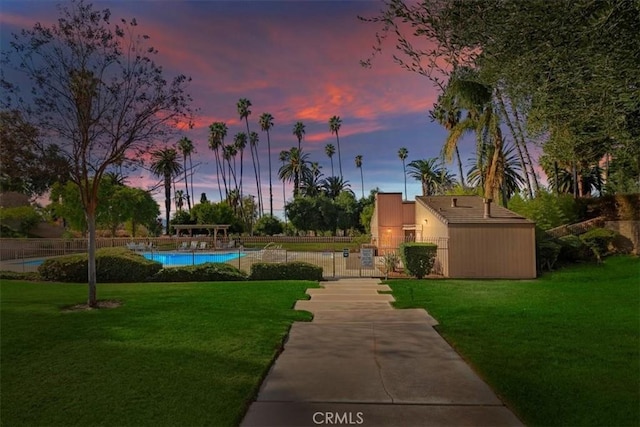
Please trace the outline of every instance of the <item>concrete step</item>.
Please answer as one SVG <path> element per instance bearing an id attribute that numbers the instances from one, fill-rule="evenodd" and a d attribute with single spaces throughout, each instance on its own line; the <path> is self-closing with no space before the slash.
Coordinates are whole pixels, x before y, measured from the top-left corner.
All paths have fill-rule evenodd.
<path id="1" fill-rule="evenodd" d="M 388 294 L 378 294 L 374 293 L 370 294 L 363 294 L 359 293 L 357 294 L 315 294 L 312 296 L 310 301 L 315 302 L 331 301 L 342 302 L 376 302 L 395 301 L 392 295 Z"/>

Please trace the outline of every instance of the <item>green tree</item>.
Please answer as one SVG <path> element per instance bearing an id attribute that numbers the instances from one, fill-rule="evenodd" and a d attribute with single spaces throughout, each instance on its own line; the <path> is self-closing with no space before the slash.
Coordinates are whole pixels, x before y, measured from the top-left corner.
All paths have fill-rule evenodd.
<path id="1" fill-rule="evenodd" d="M 302 152 L 295 147 L 293 147 L 287 152 L 285 152 L 283 164 L 279 171 L 279 178 L 291 182 L 294 184 L 293 192 L 294 198 L 300 193 L 301 181 L 305 179 L 311 172 L 309 165 L 308 154 Z"/>
<path id="2" fill-rule="evenodd" d="M 262 131 L 266 132 L 267 134 L 268 159 L 269 179 L 269 194 L 270 210 L 270 214 L 273 218 L 273 199 L 272 176 L 271 153 L 270 135 L 270 131 L 274 125 L 274 120 L 273 116 L 269 113 L 264 113 L 260 116 L 259 123 Z"/>
<path id="3" fill-rule="evenodd" d="M 183 136 L 178 142 L 178 150 L 182 153 L 183 157 L 183 166 L 185 187 L 186 203 L 187 201 L 188 210 L 191 210 L 191 199 L 188 182 L 188 177 L 187 172 L 189 171 L 192 179 L 193 175 L 193 166 L 191 160 L 191 155 L 194 151 L 194 147 L 193 142 L 189 139 Z M 187 160 L 189 160 L 190 167 L 187 169 Z M 191 182 L 192 186 L 193 188 L 193 182 Z M 193 193 L 191 190 L 191 194 Z"/>
<path id="4" fill-rule="evenodd" d="M 421 183 L 422 187 L 422 196 L 426 196 L 442 194 L 453 186 L 455 181 L 453 177 L 439 161 L 436 157 L 427 159 L 414 160 L 408 164 L 409 171 L 409 175 Z"/>
<path id="5" fill-rule="evenodd" d="M 352 194 L 354 192 L 350 189 L 350 185 L 349 181 L 345 180 L 340 177 L 336 177 L 332 176 L 327 178 L 323 180 L 322 185 L 323 193 L 330 199 L 334 200 L 343 192 L 348 192 Z"/>
<path id="6" fill-rule="evenodd" d="M 280 170 L 284 170 L 289 154 L 289 152 L 285 150 L 281 150 L 279 154 L 279 160 L 280 160 L 282 164 Z M 283 208 L 285 208 L 284 207 L 286 203 L 286 190 L 285 185 L 286 187 L 287 174 L 283 175 L 279 175 L 279 176 L 283 183 L 283 188 L 282 186 L 283 194 Z M 285 225 L 287 224 L 287 218 L 286 209 L 284 209 Z"/>
<path id="7" fill-rule="evenodd" d="M 341 153 L 339 135 L 339 131 L 341 127 L 342 122 L 339 116 L 332 116 L 329 120 L 329 128 L 331 133 L 336 135 L 339 166 L 340 179 L 343 175 L 341 161 Z"/>
<path id="8" fill-rule="evenodd" d="M 251 101 L 245 98 L 241 98 L 237 104 L 237 111 L 241 121 L 244 119 L 246 127 L 246 133 L 247 141 L 249 144 L 252 161 L 256 183 L 256 188 L 258 200 L 258 210 L 261 215 L 262 213 L 262 194 L 260 182 L 260 177 L 259 158 L 257 150 L 257 146 L 259 138 L 257 133 L 251 132 L 249 128 L 248 117 L 251 113 L 250 107 L 252 106 Z M 241 171 L 242 169 L 242 153 L 241 155 Z M 242 188 L 242 174 L 241 172 L 241 186 Z M 241 188 L 241 195 L 243 192 Z"/>
<path id="9" fill-rule="evenodd" d="M 79 1 L 60 8 L 60 17 L 54 25 L 46 26 L 39 23 L 30 30 L 23 30 L 11 44 L 11 50 L 3 53 L 2 64 L 16 64 L 15 70 L 30 83 L 15 84 L 2 77 L 2 84 L 7 93 L 2 103 L 14 103 L 24 108 L 36 127 L 59 142 L 61 151 L 69 161 L 71 179 L 79 188 L 89 230 L 88 261 L 88 305 L 93 307 L 97 305 L 95 252 L 96 248 L 96 214 L 98 207 L 98 190 L 104 174 L 110 166 L 122 161 L 128 155 L 139 159 L 139 154 L 148 151 L 150 144 L 177 129 L 177 123 L 190 120 L 189 97 L 185 92 L 187 78 L 181 74 L 168 82 L 162 70 L 151 58 L 158 52 L 147 44 L 147 37 L 136 33 L 137 20 L 124 20 L 117 25 L 110 23 L 110 10 L 95 11 L 90 4 Z M 30 91 L 28 103 L 20 104 L 20 86 Z"/>
<path id="10" fill-rule="evenodd" d="M 398 156 L 402 162 L 403 167 L 404 189 L 404 200 L 407 200 L 408 195 L 407 191 L 406 176 L 406 166 L 405 162 L 408 156 L 408 152 L 407 148 L 403 147 L 401 147 L 398 151 Z"/>
<path id="11" fill-rule="evenodd" d="M 282 234 L 284 230 L 284 224 L 277 218 L 270 215 L 265 215 L 260 218 L 257 221 L 254 228 L 254 232 L 258 235 L 266 235 L 271 236 L 275 235 Z"/>
<path id="12" fill-rule="evenodd" d="M 151 154 L 151 162 L 150 170 L 154 175 L 163 179 L 165 194 L 165 211 L 167 220 L 166 223 L 166 233 L 169 234 L 169 222 L 171 210 L 171 199 L 172 179 L 182 171 L 182 167 L 178 160 L 178 156 L 177 151 L 173 148 L 164 148 L 164 149 L 153 151 Z"/>

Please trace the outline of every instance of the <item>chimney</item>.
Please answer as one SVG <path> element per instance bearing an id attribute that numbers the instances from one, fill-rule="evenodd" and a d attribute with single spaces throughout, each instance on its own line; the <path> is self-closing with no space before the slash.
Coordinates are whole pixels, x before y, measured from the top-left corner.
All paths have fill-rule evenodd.
<path id="1" fill-rule="evenodd" d="M 451 201 L 451 207 L 455 208 L 456 206 L 457 208 L 457 198 L 452 198 Z"/>
<path id="2" fill-rule="evenodd" d="M 491 216 L 491 205 L 492 199 L 483 199 L 484 201 L 484 213 L 483 217 L 486 218 L 490 218 Z"/>

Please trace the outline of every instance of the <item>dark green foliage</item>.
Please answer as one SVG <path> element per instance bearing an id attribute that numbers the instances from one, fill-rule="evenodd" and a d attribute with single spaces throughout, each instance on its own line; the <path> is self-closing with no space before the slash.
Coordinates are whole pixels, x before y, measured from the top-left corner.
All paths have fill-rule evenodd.
<path id="1" fill-rule="evenodd" d="M 595 228 L 581 235 L 580 239 L 592 250 L 598 261 L 601 261 L 602 257 L 607 254 L 609 247 L 613 240 L 618 235 L 615 231 L 603 228 Z"/>
<path id="2" fill-rule="evenodd" d="M 277 218 L 273 216 L 269 215 L 265 215 L 258 219 L 254 227 L 254 232 L 258 235 L 267 235 L 271 236 L 283 233 L 284 229 L 283 223 Z"/>
<path id="3" fill-rule="evenodd" d="M 564 264 L 586 261 L 590 261 L 594 260 L 594 255 L 592 251 L 578 236 L 572 235 L 559 237 L 558 241 L 561 247 L 558 256 L 558 262 Z"/>
<path id="4" fill-rule="evenodd" d="M 322 267 L 313 264 L 297 261 L 286 263 L 255 263 L 251 265 L 250 280 L 298 280 L 323 281 L 323 271 Z"/>
<path id="5" fill-rule="evenodd" d="M 104 248 L 96 251 L 97 280 L 101 282 L 109 282 L 113 283 L 145 281 L 159 271 L 163 267 L 160 263 L 148 260 L 142 256 L 123 248 Z M 37 270 L 43 280 L 65 282 L 86 282 L 88 278 L 88 255 L 84 253 L 53 258 L 45 261 Z"/>
<path id="6" fill-rule="evenodd" d="M 574 223 L 581 221 L 583 207 L 578 204 L 574 198 L 567 194 L 556 195 L 546 191 L 539 191 L 533 199 L 524 199 L 518 193 L 509 200 L 509 209 L 533 221 L 543 230 L 547 230 L 561 225 Z"/>
<path id="7" fill-rule="evenodd" d="M 437 245 L 428 243 L 404 243 L 400 245 L 400 255 L 406 272 L 410 275 L 420 279 L 428 275 L 433 267 L 437 251 Z"/>
<path id="8" fill-rule="evenodd" d="M 618 220 L 640 220 L 640 194 L 619 194 L 606 196 L 596 199 L 599 212 L 607 220 L 613 221 Z"/>
<path id="9" fill-rule="evenodd" d="M 198 265 L 164 268 L 159 271 L 148 280 L 154 282 L 185 282 L 208 281 L 239 281 L 248 279 L 246 274 L 235 267 L 224 263 L 215 263 L 211 262 Z"/>
<path id="10" fill-rule="evenodd" d="M 0 271 L 0 280 L 27 280 L 31 281 L 40 280 L 38 273 L 34 272 L 24 272 L 4 271 Z"/>
<path id="11" fill-rule="evenodd" d="M 13 234 L 19 236 L 27 235 L 31 229 L 37 225 L 42 219 L 41 215 L 38 212 L 33 206 L 20 206 L 18 207 L 0 208 L 0 223 L 13 232 L 8 233 L 7 237 L 13 237 L 9 234 Z"/>

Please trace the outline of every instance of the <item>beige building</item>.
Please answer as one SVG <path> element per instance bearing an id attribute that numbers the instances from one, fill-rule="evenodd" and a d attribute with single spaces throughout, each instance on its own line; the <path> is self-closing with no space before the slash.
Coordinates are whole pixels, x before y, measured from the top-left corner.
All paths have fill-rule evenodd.
<path id="1" fill-rule="evenodd" d="M 484 199 L 476 196 L 436 196 L 416 197 L 416 201 L 402 201 L 402 193 L 378 193 L 371 223 L 372 242 L 377 246 L 379 254 L 397 250 L 401 242 L 410 241 L 436 243 L 438 247 L 434 273 L 453 278 L 536 278 L 535 224 L 513 212 L 494 203 L 485 203 Z"/>

